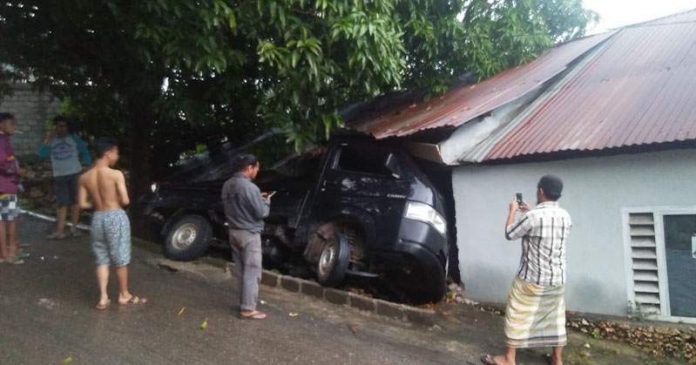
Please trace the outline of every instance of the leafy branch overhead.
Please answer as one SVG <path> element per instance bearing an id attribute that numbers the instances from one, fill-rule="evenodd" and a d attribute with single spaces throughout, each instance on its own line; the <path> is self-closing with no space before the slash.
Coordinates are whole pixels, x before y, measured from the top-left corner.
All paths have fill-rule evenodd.
<path id="1" fill-rule="evenodd" d="M 88 121 L 92 133 L 101 134 L 101 128 L 139 138 L 137 149 L 157 150 L 154 163 L 163 166 L 175 159 L 179 151 L 207 142 L 208 137 L 224 135 L 239 142 L 271 126 L 283 128 L 294 148 L 326 137 L 331 130 L 343 124 L 337 112 L 344 105 L 395 90 L 428 87 L 434 92 L 443 92 L 460 74 L 471 73 L 482 79 L 506 68 L 529 60 L 551 45 L 583 35 L 588 22 L 596 21 L 596 15 L 582 8 L 581 0 L 236 0 L 83 1 L 11 0 L 0 4 L 0 64 L 7 65 L 2 74 L 17 79 L 32 79 L 70 100 L 72 111 Z"/>

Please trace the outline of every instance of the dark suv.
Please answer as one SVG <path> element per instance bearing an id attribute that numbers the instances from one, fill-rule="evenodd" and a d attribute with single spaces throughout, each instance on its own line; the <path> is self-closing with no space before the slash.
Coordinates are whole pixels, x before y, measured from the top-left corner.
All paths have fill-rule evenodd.
<path id="1" fill-rule="evenodd" d="M 445 293 L 447 262 L 447 229 L 442 198 L 408 154 L 398 147 L 362 137 L 340 137 L 332 140 L 327 146 L 285 160 L 271 168 L 263 169 L 256 182 L 263 191 L 276 191 L 263 235 L 265 260 L 271 264 L 300 256 L 314 271 L 320 283 L 330 286 L 339 284 L 348 276 L 371 278 L 384 282 L 404 299 L 416 302 L 439 301 Z M 139 199 L 139 210 L 158 230 L 164 240 L 164 252 L 167 257 L 179 260 L 190 260 L 202 255 L 214 237 L 224 242 L 227 238 L 220 195 L 223 182 L 232 175 L 228 158 L 208 160 L 193 178 L 174 178 L 153 187 L 153 192 Z M 234 156 L 235 151 L 228 151 L 226 157 Z"/>

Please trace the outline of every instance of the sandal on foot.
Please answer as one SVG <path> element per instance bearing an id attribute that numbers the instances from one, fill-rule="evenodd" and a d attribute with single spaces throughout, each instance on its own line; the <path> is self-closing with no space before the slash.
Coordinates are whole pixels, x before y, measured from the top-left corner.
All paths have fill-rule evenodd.
<path id="1" fill-rule="evenodd" d="M 119 298 L 119 304 L 122 305 L 138 305 L 145 304 L 147 303 L 147 299 L 138 297 L 139 296 L 132 295 L 131 298 L 125 301 L 121 301 Z"/>
<path id="2" fill-rule="evenodd" d="M 47 236 L 47 239 L 52 240 L 62 240 L 66 238 L 66 235 L 64 234 L 60 234 L 56 232 Z"/>
<path id="3" fill-rule="evenodd" d="M 10 264 L 19 265 L 24 264 L 25 262 L 23 259 L 17 256 L 16 256 L 13 258 L 7 259 L 6 262 Z"/>
<path id="4" fill-rule="evenodd" d="M 100 303 L 102 302 L 96 304 L 95 309 L 102 311 L 107 310 L 111 303 L 111 301 L 110 299 L 103 303 Z"/>
<path id="5" fill-rule="evenodd" d="M 495 361 L 495 357 L 493 355 L 487 354 L 483 356 L 480 359 L 483 364 L 488 365 L 500 365 Z"/>
<path id="6" fill-rule="evenodd" d="M 266 318 L 267 316 L 265 313 L 257 311 L 251 311 L 253 312 L 244 313 L 240 313 L 240 317 L 241 319 L 262 320 Z"/>

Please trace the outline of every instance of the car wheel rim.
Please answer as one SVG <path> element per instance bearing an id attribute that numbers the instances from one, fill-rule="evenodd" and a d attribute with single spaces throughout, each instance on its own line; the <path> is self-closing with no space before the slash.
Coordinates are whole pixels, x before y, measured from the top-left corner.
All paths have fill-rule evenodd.
<path id="1" fill-rule="evenodd" d="M 198 229 L 196 225 L 191 223 L 187 223 L 182 225 L 177 228 L 173 235 L 172 239 L 172 243 L 174 247 L 178 250 L 182 250 L 186 249 L 191 246 L 197 237 Z"/>
<path id="2" fill-rule="evenodd" d="M 328 277 L 333 269 L 335 262 L 337 254 L 336 250 L 336 246 L 334 242 L 329 242 L 331 243 L 327 243 L 320 257 L 318 268 L 319 274 L 320 277 L 324 278 Z"/>

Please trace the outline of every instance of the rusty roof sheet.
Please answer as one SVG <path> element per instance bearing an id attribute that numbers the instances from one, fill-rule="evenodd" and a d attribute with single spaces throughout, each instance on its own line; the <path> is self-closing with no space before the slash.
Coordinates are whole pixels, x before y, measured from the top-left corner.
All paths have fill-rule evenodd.
<path id="1" fill-rule="evenodd" d="M 477 84 L 453 89 L 441 96 L 428 101 L 410 105 L 370 119 L 353 121 L 348 122 L 349 127 L 370 134 L 379 139 L 397 136 L 406 136 L 427 129 L 443 127 L 456 127 L 513 101 L 532 91 L 566 69 L 570 63 L 612 35 L 612 32 L 588 37 L 561 45 L 547 51 L 537 59 L 524 65 L 507 70 L 489 79 Z"/>
<path id="2" fill-rule="evenodd" d="M 696 140 L 696 10 L 666 18 L 621 29 L 597 50 L 596 54 L 561 82 L 561 87 L 529 110 L 489 148 L 482 161 L 502 160 L 526 156 L 571 151 L 591 151 L 632 146 Z"/>

